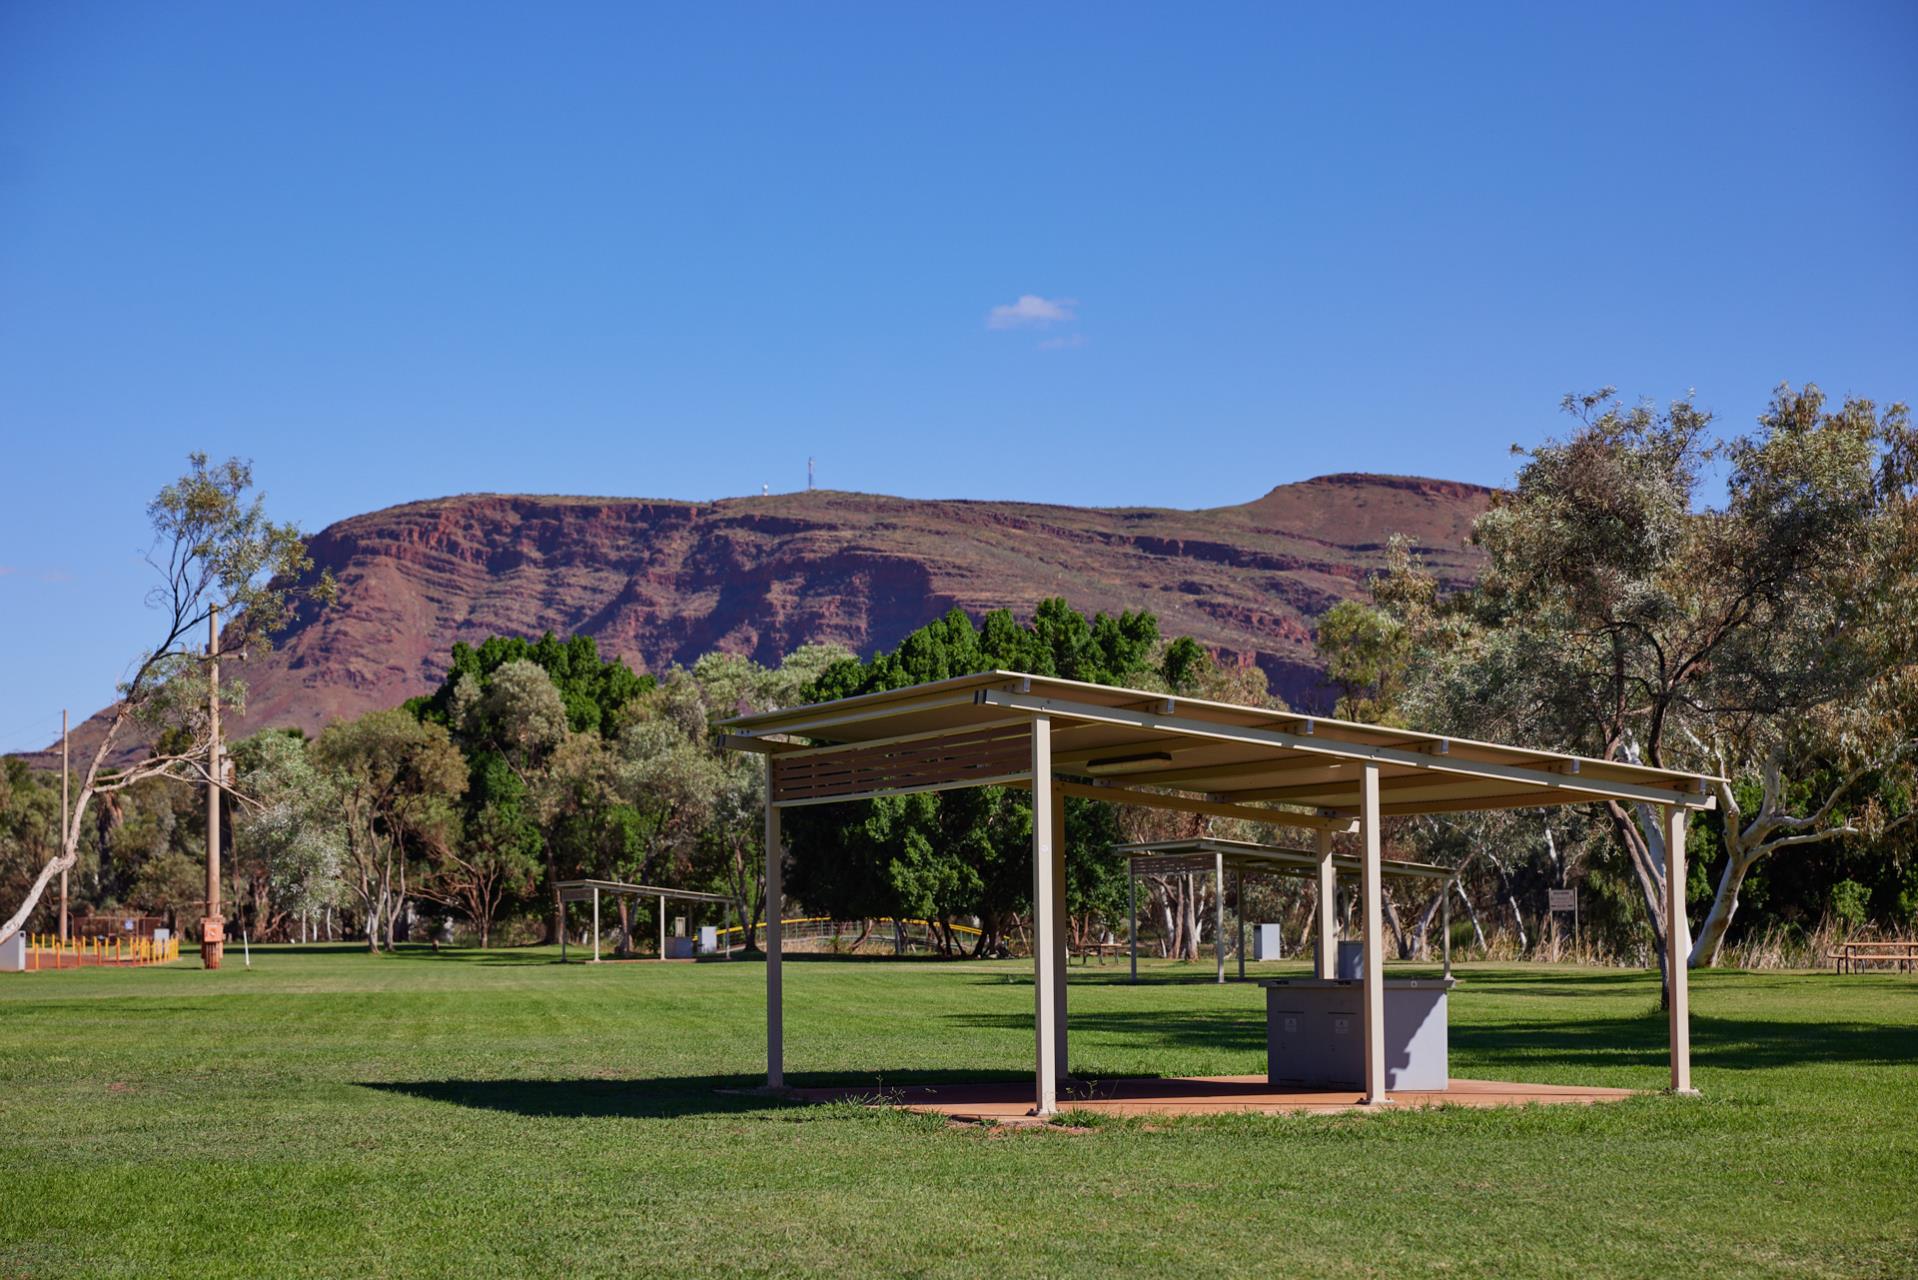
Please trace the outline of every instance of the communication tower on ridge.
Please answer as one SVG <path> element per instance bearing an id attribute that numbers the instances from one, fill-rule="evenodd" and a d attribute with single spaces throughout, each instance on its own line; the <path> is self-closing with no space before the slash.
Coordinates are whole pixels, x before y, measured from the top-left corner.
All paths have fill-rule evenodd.
<path id="1" fill-rule="evenodd" d="M 807 490 L 812 491 L 815 486 L 814 480 L 815 464 L 815 459 L 809 456 L 807 463 Z"/>

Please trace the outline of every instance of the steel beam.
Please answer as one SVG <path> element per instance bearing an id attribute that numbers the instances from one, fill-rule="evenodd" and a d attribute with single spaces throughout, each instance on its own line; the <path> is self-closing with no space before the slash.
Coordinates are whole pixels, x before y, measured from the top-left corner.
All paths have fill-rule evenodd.
<path id="1" fill-rule="evenodd" d="M 1384 1021 L 1383 920 L 1378 765 L 1369 763 L 1364 766 L 1361 793 L 1361 831 L 1363 847 L 1364 946 L 1363 1007 L 1365 1067 L 1365 1106 L 1388 1104 Z"/>
<path id="2" fill-rule="evenodd" d="M 1046 817 L 1053 801 L 1050 753 L 1050 718 L 1040 714 L 1033 719 L 1031 741 L 1033 806 L 1032 853 L 1034 884 L 1032 899 L 1036 1074 L 1034 1115 L 1046 1116 L 1057 1112 L 1057 1045 L 1058 1023 L 1054 971 L 1057 966 L 1054 933 L 1056 928 L 1053 899 L 1055 894 L 1052 824 Z"/>
<path id="3" fill-rule="evenodd" d="M 768 756 L 766 768 L 765 856 L 767 1021 L 767 1086 L 773 1089 L 783 1088 L 783 980 L 782 965 L 783 855 L 780 810 L 772 801 L 772 761 Z M 664 952 L 662 904 L 662 957 Z"/>
<path id="4" fill-rule="evenodd" d="M 1685 906 L 1686 866 L 1686 811 L 1672 805 L 1663 811 L 1666 852 L 1665 887 L 1668 1005 L 1670 1050 L 1671 1089 L 1674 1094 L 1689 1095 L 1696 1093 L 1691 1081 L 1688 975 L 1691 940 Z"/>

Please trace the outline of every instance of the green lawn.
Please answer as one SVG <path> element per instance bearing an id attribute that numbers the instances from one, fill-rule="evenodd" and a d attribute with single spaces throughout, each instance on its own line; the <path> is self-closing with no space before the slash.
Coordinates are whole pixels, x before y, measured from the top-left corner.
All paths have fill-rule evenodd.
<path id="1" fill-rule="evenodd" d="M 736 1274 L 937 1275 L 1742 1275 L 1918 1275 L 1918 979 L 1710 972 L 1694 979 L 1697 1100 L 1652 1096 L 1602 1107 L 1316 1117 L 1234 1117 L 1025 1130 L 978 1128 L 866 1108 L 793 1106 L 719 1090 L 753 1083 L 762 1063 L 763 971 L 757 963 L 562 965 L 541 950 L 372 958 L 350 949 L 265 948 L 213 975 L 189 959 L 167 969 L 0 976 L 0 1275 L 424 1275 Z M 788 1061 L 794 1083 L 1029 1072 L 1032 992 L 1020 965 L 802 960 L 788 964 Z M 1664 1031 L 1650 978 L 1611 971 L 1464 966 L 1453 1000 L 1453 1072 L 1465 1076 L 1658 1088 L 1665 1081 Z M 1084 1073 L 1215 1074 L 1263 1069 L 1262 991 L 1193 981 L 1208 969 L 1155 969 L 1140 988 L 1121 983 L 1122 967 L 1073 967 L 1073 1068 Z"/>

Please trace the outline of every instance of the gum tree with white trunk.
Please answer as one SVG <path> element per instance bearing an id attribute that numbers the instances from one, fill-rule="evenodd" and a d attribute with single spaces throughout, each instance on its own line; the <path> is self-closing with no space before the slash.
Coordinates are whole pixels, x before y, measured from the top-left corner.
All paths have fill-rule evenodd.
<path id="1" fill-rule="evenodd" d="M 212 465 L 205 454 L 195 453 L 185 474 L 161 490 L 147 508 L 155 539 L 145 559 L 160 579 L 146 599 L 156 618 L 152 644 L 134 661 L 112 704 L 96 718 L 98 736 L 78 781 L 65 843 L 44 864 L 15 910 L 0 925 L 0 943 L 20 931 L 52 881 L 75 864 L 88 810 L 95 800 L 155 776 L 207 784 L 212 730 L 207 704 L 208 660 L 203 643 L 213 611 L 222 619 L 221 656 L 230 661 L 267 644 L 302 600 L 321 604 L 333 598 L 331 577 L 310 578 L 312 564 L 297 526 L 272 522 L 265 514 L 262 496 L 254 493 L 251 463 L 236 458 Z M 227 680 L 221 697 L 238 707 L 245 691 L 239 680 Z M 119 763 L 131 747 L 139 749 L 130 763 Z"/>
<path id="2" fill-rule="evenodd" d="M 1767 796 L 1753 815 L 1742 812 L 1733 789 L 1720 786 L 1730 860 L 1689 963 L 1715 960 L 1746 873 L 1766 853 L 1865 831 L 1853 813 L 1866 785 L 1910 768 L 1912 664 L 1918 540 L 1913 528 L 1918 446 L 1905 409 L 1853 398 L 1832 410 L 1816 387 L 1780 389 L 1753 432 L 1724 441 L 1710 436 L 1711 416 L 1686 400 L 1664 409 L 1620 407 L 1609 390 L 1566 402 L 1581 424 L 1569 437 L 1527 452 L 1515 484 L 1475 526 L 1489 565 L 1478 587 L 1453 611 L 1443 644 L 1423 647 L 1426 668 L 1409 697 L 1414 722 L 1663 767 L 1759 778 Z M 1663 966 L 1665 850 L 1658 816 L 1638 805 L 1605 805 L 1615 837 L 1627 852 Z M 1722 463 L 1726 497 L 1707 504 L 1703 476 Z M 1807 805 L 1797 797 L 1804 785 L 1823 776 L 1833 781 Z M 1904 821 L 1902 808 L 1869 821 Z"/>

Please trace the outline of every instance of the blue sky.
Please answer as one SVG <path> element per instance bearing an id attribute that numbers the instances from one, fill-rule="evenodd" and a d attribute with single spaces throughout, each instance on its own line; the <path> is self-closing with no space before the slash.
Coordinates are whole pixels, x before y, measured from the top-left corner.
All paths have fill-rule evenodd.
<path id="1" fill-rule="evenodd" d="M 274 512 L 309 527 L 407 499 L 484 489 L 708 498 L 802 487 L 809 453 L 822 486 L 909 494 L 1187 507 L 1241 502 L 1287 480 L 1362 468 L 1500 483 L 1513 468 L 1507 447 L 1560 431 L 1559 396 L 1606 384 L 1663 401 L 1692 389 L 1732 427 L 1746 424 L 1783 379 L 1890 400 L 1917 396 L 1918 6 L 1900 3 L 1523 6 L 843 6 L 99 3 L 11 0 L 0 7 L 0 751 L 45 743 L 63 705 L 93 711 L 144 638 L 144 503 L 194 449 L 252 457 Z"/>

